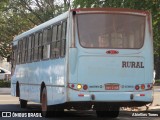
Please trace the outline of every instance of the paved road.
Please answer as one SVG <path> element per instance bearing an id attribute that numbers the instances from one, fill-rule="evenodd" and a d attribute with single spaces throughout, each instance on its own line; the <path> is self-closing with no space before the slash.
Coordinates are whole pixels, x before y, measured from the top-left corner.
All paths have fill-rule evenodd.
<path id="1" fill-rule="evenodd" d="M 34 120 L 52 120 L 50 119 L 59 120 L 88 120 L 88 119 L 92 120 L 96 120 L 98 119 L 96 115 L 95 111 L 65 111 L 65 112 L 62 117 L 62 115 L 58 117 L 52 118 L 40 118 L 42 117 L 36 118 L 17 118 L 11 117 L 13 118 L 0 118 L 0 120 L 19 120 L 29 120 L 27 119 Z M 29 111 L 33 112 L 38 110 L 39 111 L 40 109 L 40 105 L 38 104 L 34 104 L 30 102 L 29 103 L 28 107 L 25 109 L 21 109 L 19 105 L 19 99 L 15 97 L 13 97 L 9 95 L 0 95 L 0 112 L 5 111 L 16 111 L 20 113 L 27 111 Z M 147 112 L 139 112 L 138 115 L 145 115 L 142 117 L 137 117 L 131 116 L 136 112 L 122 112 L 121 110 L 119 117 L 112 120 L 135 120 L 140 119 L 149 120 L 153 119 L 154 120 L 159 120 L 160 118 L 160 112 L 158 112 L 158 117 L 149 117 L 149 113 L 153 115 L 157 115 L 157 113 L 156 112 L 152 112 L 150 111 L 146 113 Z M 154 96 L 155 98 L 152 106 L 160 104 L 160 87 L 155 87 L 155 91 Z M 103 119 L 101 118 L 101 120 L 105 120 Z M 148 116 L 145 116 L 146 115 Z"/>
<path id="2" fill-rule="evenodd" d="M 160 86 L 155 86 L 154 89 L 154 99 L 153 104 L 154 106 L 158 106 L 159 105 L 160 107 Z"/>

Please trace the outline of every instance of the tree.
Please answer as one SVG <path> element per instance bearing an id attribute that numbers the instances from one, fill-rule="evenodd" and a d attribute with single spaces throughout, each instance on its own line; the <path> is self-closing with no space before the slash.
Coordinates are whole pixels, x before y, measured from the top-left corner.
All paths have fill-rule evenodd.
<path id="1" fill-rule="evenodd" d="M 6 57 L 11 53 L 11 49 L 10 46 L 11 42 L 15 36 L 23 32 L 48 20 L 67 10 L 68 6 L 68 1 L 66 0 L 62 1 L 54 0 L 1 0 L 0 3 L 0 36 L 1 34 L 0 41 L 0 56 L 5 57 Z"/>

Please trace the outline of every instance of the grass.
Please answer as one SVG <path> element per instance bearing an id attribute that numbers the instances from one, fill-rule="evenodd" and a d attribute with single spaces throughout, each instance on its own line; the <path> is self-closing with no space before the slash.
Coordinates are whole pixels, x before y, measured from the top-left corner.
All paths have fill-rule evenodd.
<path id="1" fill-rule="evenodd" d="M 10 85 L 10 81 L 2 80 L 0 80 L 0 88 L 4 88 L 8 87 L 9 89 Z"/>
<path id="2" fill-rule="evenodd" d="M 160 79 L 156 80 L 155 79 L 155 83 L 160 83 Z"/>

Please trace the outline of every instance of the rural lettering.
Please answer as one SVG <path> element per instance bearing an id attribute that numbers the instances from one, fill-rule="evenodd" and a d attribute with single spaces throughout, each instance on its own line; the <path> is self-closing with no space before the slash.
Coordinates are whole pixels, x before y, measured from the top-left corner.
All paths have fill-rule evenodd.
<path id="1" fill-rule="evenodd" d="M 144 68 L 143 62 L 132 62 L 126 61 L 122 61 L 122 68 Z"/>

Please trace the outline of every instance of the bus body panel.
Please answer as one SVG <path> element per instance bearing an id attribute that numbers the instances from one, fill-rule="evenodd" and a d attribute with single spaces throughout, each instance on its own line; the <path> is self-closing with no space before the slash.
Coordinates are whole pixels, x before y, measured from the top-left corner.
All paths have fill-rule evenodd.
<path id="1" fill-rule="evenodd" d="M 63 103 L 66 99 L 65 84 L 65 59 L 58 59 L 53 61 L 53 60 L 37 62 L 28 64 L 26 65 L 27 64 L 17 66 L 15 72 L 15 77 L 12 77 L 12 92 L 11 94 L 15 96 L 16 94 L 16 82 L 19 82 L 20 90 L 20 99 L 22 99 L 26 100 L 40 103 L 40 95 L 41 83 L 44 82 L 46 86 L 47 91 L 48 105 Z"/>
<path id="2" fill-rule="evenodd" d="M 138 85 L 145 84 L 145 88 L 149 84 L 151 85 L 153 81 L 153 56 L 152 33 L 148 32 L 150 31 L 148 16 L 146 16 L 145 25 L 144 44 L 141 48 L 137 49 L 111 49 L 105 48 L 101 49 L 95 48 L 86 48 L 81 46 L 79 40 L 77 22 L 73 23 L 74 19 L 72 12 L 72 10 L 48 22 L 34 28 L 29 31 L 22 34 L 15 38 L 13 42 L 14 46 L 18 44 L 18 40 L 35 32 L 41 30 L 50 25 L 55 24 L 60 21 L 66 19 L 68 16 L 67 23 L 66 50 L 66 54 L 64 58 L 50 59 L 42 60 L 24 64 L 16 65 L 14 74 L 12 75 L 11 92 L 12 96 L 16 96 L 16 85 L 19 81 L 20 91 L 20 99 L 36 102 L 40 103 L 40 99 L 41 85 L 44 81 L 47 91 L 47 105 L 53 105 L 78 102 L 79 103 L 84 102 L 88 102 L 91 104 L 95 102 L 99 102 L 108 103 L 112 102 L 116 103 L 120 106 L 124 106 L 118 103 L 120 102 L 129 102 L 130 106 L 133 106 L 131 102 L 140 102 L 149 103 L 153 101 L 153 93 L 152 88 L 145 90 L 135 90 L 135 86 Z M 88 86 L 88 90 L 83 90 L 83 88 L 80 90 L 77 89 L 78 84 L 84 84 Z M 116 85 L 120 87 L 117 89 L 109 89 L 105 86 L 110 85 Z M 119 53 L 111 55 L 106 53 L 111 50 L 115 50 Z M 147 13 L 142 12 L 138 13 L 135 10 L 135 14 L 138 14 L 145 16 Z M 125 11 L 126 14 L 134 14 L 133 11 L 127 12 L 127 8 Z M 119 12 L 114 10 L 113 13 L 117 13 Z M 89 12 L 84 10 L 82 13 Z M 124 13 L 123 9 L 120 13 Z M 75 89 L 71 88 L 74 85 Z M 112 14 L 112 8 L 111 11 Z"/>
<path id="3" fill-rule="evenodd" d="M 69 83 L 70 83 L 68 95 L 68 102 L 83 101 L 83 102 L 87 101 L 92 102 L 120 102 L 130 101 L 139 102 L 146 102 L 151 103 L 153 100 L 153 92 L 151 87 L 149 90 L 136 90 L 135 88 L 138 84 L 140 88 L 142 84 L 145 85 L 145 89 L 147 89 L 148 84 L 152 86 L 153 84 L 153 43 L 151 30 L 150 25 L 150 21 L 148 21 L 150 16 L 146 15 L 145 18 L 144 45 L 138 49 L 104 49 L 82 47 L 80 44 L 78 29 L 77 25 L 75 25 L 76 32 L 75 33 L 76 48 L 70 48 L 69 67 L 70 72 L 69 77 L 70 75 Z M 106 84 L 113 84 L 119 85 L 119 90 L 106 90 Z M 77 88 L 78 84 L 85 85 L 89 86 L 87 90 L 82 89 L 78 90 Z M 107 54 L 107 51 L 111 50 L 118 51 L 118 54 Z M 94 95 L 96 99 L 92 100 L 92 95 Z M 131 97 L 133 94 L 134 98 L 132 100 Z M 130 106 L 134 106 L 131 102 Z M 74 86 L 72 89 L 72 84 Z M 84 10 L 82 14 L 86 12 L 84 12 Z"/>
<path id="4" fill-rule="evenodd" d="M 112 56 L 114 57 L 96 56 L 91 56 L 87 55 L 89 56 L 83 56 L 78 58 L 78 83 L 87 84 L 89 88 L 88 90 L 91 91 L 105 91 L 105 84 L 112 83 L 116 83 L 120 85 L 120 89 L 115 91 L 134 91 L 134 89 L 135 85 L 140 84 L 146 83 L 150 83 L 150 81 L 146 81 L 145 78 L 145 73 L 144 67 L 145 61 L 143 57 L 128 57 L 122 56 L 124 57 L 120 57 Z M 126 86 L 126 88 L 122 87 L 125 86 Z"/>

